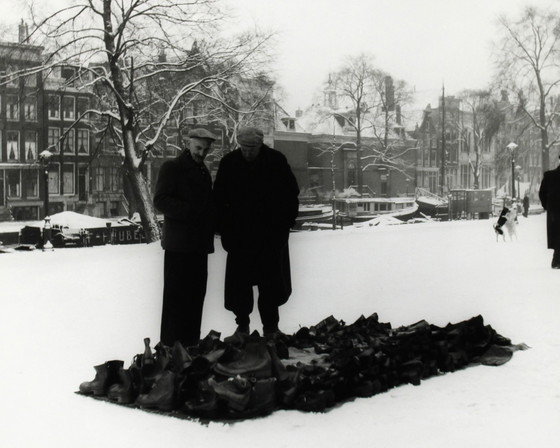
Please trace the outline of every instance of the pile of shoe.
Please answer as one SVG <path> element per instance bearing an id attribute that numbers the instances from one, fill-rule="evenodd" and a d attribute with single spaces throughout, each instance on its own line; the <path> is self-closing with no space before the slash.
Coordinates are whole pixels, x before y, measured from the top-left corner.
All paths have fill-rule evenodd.
<path id="1" fill-rule="evenodd" d="M 393 329 L 389 323 L 380 323 L 376 313 L 367 318 L 362 316 L 350 326 L 330 316 L 314 326 L 302 328 L 292 336 L 279 333 L 263 338 L 257 333 L 220 340 L 220 333 L 212 331 L 195 346 L 185 348 L 177 341 L 172 348 L 158 343 L 152 351 L 148 337 L 144 341 L 144 352 L 135 356 L 126 370 L 123 361 L 113 360 L 97 366 L 94 380 L 80 384 L 80 393 L 113 401 L 120 404 L 139 407 L 180 416 L 219 420 L 239 419 L 269 414 L 276 409 L 294 409 L 317 412 L 326 410 L 338 403 L 358 397 L 368 397 L 402 384 L 419 385 L 422 379 L 463 368 L 470 364 L 500 365 L 509 360 L 515 350 L 528 348 L 523 344 L 515 346 L 483 322 L 481 315 L 456 324 L 439 327 L 423 321 Z"/>

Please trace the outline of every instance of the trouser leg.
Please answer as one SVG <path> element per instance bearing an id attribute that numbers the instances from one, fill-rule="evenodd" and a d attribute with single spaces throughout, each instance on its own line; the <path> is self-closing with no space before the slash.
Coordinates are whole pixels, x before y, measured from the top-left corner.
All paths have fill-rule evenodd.
<path id="1" fill-rule="evenodd" d="M 236 322 L 238 326 L 248 326 L 250 322 L 250 315 L 254 306 L 253 285 L 251 277 L 254 273 L 249 258 L 238 254 L 228 254 L 226 267 L 225 286 L 225 308 L 235 314 L 236 318 Z"/>
<path id="2" fill-rule="evenodd" d="M 259 287 L 259 291 L 258 308 L 262 323 L 263 323 L 263 333 L 268 334 L 278 331 L 279 315 L 279 310 L 278 306 L 270 295 L 266 293 L 266 288 Z"/>
<path id="3" fill-rule="evenodd" d="M 208 271 L 207 270 L 207 254 L 190 254 L 166 251 L 164 261 L 164 285 L 160 340 L 164 344 L 170 346 L 177 340 L 186 345 L 192 345 L 199 341 L 204 299 L 206 292 Z"/>

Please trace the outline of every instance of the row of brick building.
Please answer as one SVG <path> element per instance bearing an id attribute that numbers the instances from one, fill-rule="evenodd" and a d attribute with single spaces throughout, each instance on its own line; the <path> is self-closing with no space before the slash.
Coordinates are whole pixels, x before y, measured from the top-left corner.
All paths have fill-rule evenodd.
<path id="1" fill-rule="evenodd" d="M 95 103 L 95 97 L 87 82 L 87 75 L 80 76 L 70 67 L 38 72 L 24 77 L 8 76 L 24 68 L 39 67 L 43 60 L 43 48 L 19 43 L 0 43 L 0 68 L 8 79 L 0 88 L 0 219 L 35 220 L 44 217 L 45 194 L 48 190 L 49 214 L 67 210 L 103 217 L 126 215 L 131 211 L 122 179 L 121 156 L 109 139 L 98 137 L 93 117 L 84 114 Z M 416 118 L 401 113 L 398 105 L 391 121 L 385 129 L 385 158 L 379 158 L 379 137 L 366 131 L 362 136 L 359 154 L 355 144 L 356 134 L 352 109 L 337 110 L 335 85 L 328 83 L 322 101 L 292 116 L 276 104 L 270 111 L 271 119 L 266 131 L 266 142 L 287 156 L 300 185 L 302 201 L 325 202 L 336 192 L 362 185 L 362 193 L 382 197 L 413 196 L 417 187 L 445 196 L 453 188 L 473 188 L 473 135 L 468 131 L 472 117 L 457 98 L 445 97 L 446 121 L 443 133 L 442 102 L 435 109 L 428 105 Z M 505 146 L 514 139 L 518 145 L 516 173 L 517 181 L 532 186 L 532 194 L 541 177 L 538 139 L 504 96 L 500 103 L 505 115 L 504 123 L 490 144 L 484 146 L 481 155 L 479 188 L 499 190 L 510 184 L 511 178 Z M 172 146 L 163 141 L 146 162 L 144 173 L 151 185 L 155 183 L 162 162 L 167 158 L 177 156 L 181 143 L 181 133 L 189 129 L 171 129 L 178 134 Z M 226 133 L 217 123 L 200 119 L 187 121 L 186 126 L 207 126 L 219 139 L 207 161 L 215 174 L 226 143 Z M 20 26 L 20 42 L 24 41 L 26 28 L 23 22 Z"/>

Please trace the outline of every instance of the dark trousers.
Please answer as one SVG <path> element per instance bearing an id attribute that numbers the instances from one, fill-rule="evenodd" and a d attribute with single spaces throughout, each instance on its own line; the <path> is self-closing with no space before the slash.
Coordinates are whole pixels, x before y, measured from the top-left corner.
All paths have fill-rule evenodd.
<path id="1" fill-rule="evenodd" d="M 240 326 L 248 325 L 250 321 L 250 315 L 253 310 L 254 302 L 253 286 L 256 285 L 258 289 L 258 308 L 265 333 L 278 331 L 279 316 L 278 293 L 273 282 L 270 281 L 270 261 L 261 259 L 256 256 L 244 254 L 235 254 L 229 253 L 226 267 L 225 292 L 225 298 L 226 308 L 234 313 L 236 317 L 236 323 Z"/>
<path id="2" fill-rule="evenodd" d="M 208 254 L 202 254 L 165 251 L 164 260 L 164 285 L 160 340 L 164 345 L 171 346 L 178 340 L 184 345 L 188 346 L 196 344 L 200 338 L 200 331 L 204 299 L 206 294 L 208 271 Z"/>

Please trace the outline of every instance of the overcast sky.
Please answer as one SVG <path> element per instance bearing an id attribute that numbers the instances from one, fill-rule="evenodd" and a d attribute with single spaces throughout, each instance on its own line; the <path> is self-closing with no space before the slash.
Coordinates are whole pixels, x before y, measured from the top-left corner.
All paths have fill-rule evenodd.
<path id="1" fill-rule="evenodd" d="M 258 22 L 262 27 L 278 29 L 282 35 L 277 66 L 279 81 L 284 87 L 288 96 L 285 105 L 292 114 L 298 106 L 304 109 L 312 103 L 313 95 L 319 91 L 329 72 L 339 67 L 345 56 L 364 52 L 374 55 L 378 66 L 398 78 L 415 87 L 419 103 L 423 107 L 430 102 L 435 106 L 444 82 L 447 94 L 452 95 L 465 88 L 484 88 L 492 76 L 491 44 L 498 28 L 496 20 L 499 15 L 516 16 L 527 4 L 560 8 L 560 0 L 539 0 L 531 2 L 516 0 L 286 0 L 280 1 L 230 0 L 245 22 Z"/>
<path id="2" fill-rule="evenodd" d="M 319 92 L 330 71 L 336 71 L 346 56 L 364 53 L 374 54 L 377 65 L 397 78 L 405 81 L 416 89 L 417 104 L 423 108 L 428 102 L 436 106 L 443 82 L 446 88 L 446 94 L 453 95 L 466 88 L 484 88 L 492 76 L 491 45 L 498 28 L 496 19 L 501 13 L 513 17 L 519 14 L 523 7 L 529 4 L 560 9 L 560 0 L 394 0 L 223 0 L 231 5 L 236 15 L 230 18 L 232 27 L 251 28 L 257 25 L 262 28 L 279 32 L 278 59 L 275 67 L 277 79 L 286 92 L 285 107 L 292 115 L 299 106 L 303 109 L 312 104 L 314 95 Z M 19 0 L 0 0 L 0 5 L 5 21 L 17 22 L 22 13 Z M 48 1 L 52 4 L 55 0 L 34 0 L 39 2 Z"/>

